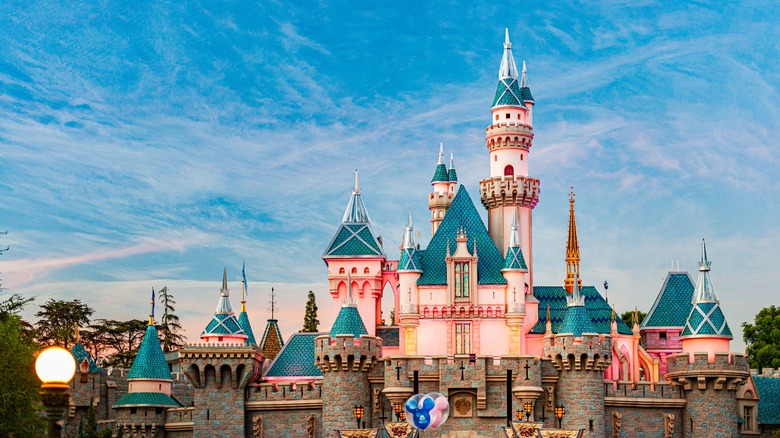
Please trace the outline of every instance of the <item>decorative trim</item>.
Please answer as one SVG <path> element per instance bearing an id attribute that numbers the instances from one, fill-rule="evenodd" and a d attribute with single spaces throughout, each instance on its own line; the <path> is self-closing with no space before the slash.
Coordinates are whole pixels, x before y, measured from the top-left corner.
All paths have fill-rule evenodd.
<path id="1" fill-rule="evenodd" d="M 322 399 L 312 399 L 310 400 L 291 400 L 269 401 L 249 401 L 245 403 L 245 409 L 248 411 L 265 411 L 286 410 L 309 409 L 322 409 L 323 404 Z"/>
<path id="2" fill-rule="evenodd" d="M 604 397 L 605 406 L 612 407 L 629 407 L 652 408 L 684 408 L 686 405 L 686 399 L 682 398 L 668 399 L 642 398 L 624 397 Z"/>

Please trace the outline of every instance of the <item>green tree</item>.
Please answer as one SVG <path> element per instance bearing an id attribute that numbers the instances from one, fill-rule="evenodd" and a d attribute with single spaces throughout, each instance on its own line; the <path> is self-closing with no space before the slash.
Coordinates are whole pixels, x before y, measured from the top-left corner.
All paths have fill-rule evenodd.
<path id="1" fill-rule="evenodd" d="M 33 298 L 24 298 L 18 294 L 14 294 L 5 299 L 0 299 L 0 317 L 4 317 L 10 315 L 17 314 L 22 311 L 25 305 L 33 301 Z M 0 248 L 0 256 L 11 248 L 7 246 L 4 248 Z M 2 287 L 2 278 L 0 278 L 0 292 L 7 289 Z M 5 232 L 0 232 L 0 235 L 6 235 L 7 231 Z"/>
<path id="2" fill-rule="evenodd" d="M 754 325 L 746 322 L 742 322 L 743 334 L 743 338 L 746 345 L 746 351 L 750 367 L 760 369 L 765 367 L 780 368 L 780 308 L 773 305 L 769 307 L 761 309 L 755 317 Z"/>
<path id="3" fill-rule="evenodd" d="M 60 345 L 68 350 L 76 341 L 75 326 L 84 327 L 89 325 L 91 316 L 94 312 L 94 310 L 77 299 L 69 301 L 50 299 L 47 302 L 40 306 L 41 310 L 35 314 L 39 319 L 35 326 L 38 342 L 42 345 Z"/>
<path id="4" fill-rule="evenodd" d="M 318 332 L 318 326 L 320 322 L 317 317 L 318 308 L 316 302 L 315 294 L 311 291 L 309 291 L 305 310 L 304 323 L 301 332 Z"/>
<path id="5" fill-rule="evenodd" d="M 41 412 L 39 391 L 40 385 L 34 370 L 34 355 L 38 348 L 30 338 L 24 335 L 19 317 L 15 315 L 8 315 L 0 318 L 0 437 L 12 436 L 16 438 L 36 437 L 45 436 L 45 425 Z"/>
<path id="6" fill-rule="evenodd" d="M 633 326 L 635 317 L 634 316 L 635 311 L 631 310 L 632 311 L 627 311 L 621 314 L 620 316 L 623 321 L 631 327 Z M 647 313 L 641 311 L 637 311 L 636 323 L 641 324 L 645 317 L 646 317 Z"/>
<path id="7" fill-rule="evenodd" d="M 175 306 L 176 302 L 173 296 L 168 290 L 167 285 L 158 291 L 159 301 L 163 308 L 163 312 L 159 325 L 163 351 L 167 353 L 183 345 L 186 339 L 182 334 L 183 330 L 179 318 L 175 313 Z"/>
<path id="8" fill-rule="evenodd" d="M 96 418 L 96 414 L 94 405 L 94 401 L 88 409 L 86 417 L 81 419 L 79 427 L 78 438 L 100 438 L 98 434 L 98 428 Z"/>

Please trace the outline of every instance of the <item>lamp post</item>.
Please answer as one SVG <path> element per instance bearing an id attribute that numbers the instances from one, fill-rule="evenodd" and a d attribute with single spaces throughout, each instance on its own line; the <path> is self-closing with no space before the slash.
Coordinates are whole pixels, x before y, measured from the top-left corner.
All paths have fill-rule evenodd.
<path id="1" fill-rule="evenodd" d="M 526 422 L 530 422 L 530 416 L 533 409 L 533 404 L 530 402 L 526 402 L 523 404 L 523 408 L 525 413 L 526 418 Z"/>
<path id="2" fill-rule="evenodd" d="M 518 421 L 522 421 L 523 416 L 524 412 L 518 409 L 519 410 L 516 410 L 516 417 Z"/>
<path id="3" fill-rule="evenodd" d="M 402 421 L 401 418 L 401 413 L 404 413 L 403 408 L 401 403 L 400 402 L 396 402 L 394 403 L 393 404 L 393 408 L 394 412 L 396 415 L 397 421 Z"/>
<path id="4" fill-rule="evenodd" d="M 54 346 L 44 349 L 38 356 L 35 363 L 36 374 L 42 383 L 40 395 L 47 414 L 47 437 L 52 438 L 60 438 L 62 429 L 55 424 L 63 418 L 69 397 L 69 383 L 73 378 L 76 368 L 75 360 L 71 353 L 61 347 Z"/>
<path id="5" fill-rule="evenodd" d="M 557 405 L 554 410 L 555 417 L 558 419 L 558 424 L 560 430 L 561 426 L 562 419 L 565 415 L 565 407 L 562 405 Z"/>
<path id="6" fill-rule="evenodd" d="M 355 418 L 357 423 L 357 428 L 360 429 L 360 421 L 362 418 L 364 414 L 364 407 L 361 405 L 354 405 L 353 412 Z"/>
<path id="7" fill-rule="evenodd" d="M 406 413 L 405 411 L 401 411 L 401 414 L 400 412 L 399 417 L 400 421 L 406 421 Z"/>

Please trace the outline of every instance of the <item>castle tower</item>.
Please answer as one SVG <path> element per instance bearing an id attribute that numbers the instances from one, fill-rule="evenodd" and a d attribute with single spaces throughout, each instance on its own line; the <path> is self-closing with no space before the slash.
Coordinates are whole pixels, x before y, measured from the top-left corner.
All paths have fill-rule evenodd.
<path id="1" fill-rule="evenodd" d="M 575 194 L 572 186 L 569 199 L 570 206 L 568 229 L 568 235 L 566 251 L 566 278 L 564 282 L 564 287 L 569 293 L 573 293 L 573 286 L 575 273 L 579 273 L 580 256 L 574 207 L 575 201 Z M 582 287 L 581 277 L 578 281 L 578 288 Z"/>
<path id="2" fill-rule="evenodd" d="M 370 218 L 363 202 L 356 169 L 354 187 L 341 224 L 322 257 L 328 267 L 328 276 L 329 290 L 334 300 L 335 311 L 339 312 L 339 303 L 347 297 L 348 291 L 354 289 L 357 308 L 369 333 L 373 336 L 376 332 L 376 326 L 382 324 L 381 305 L 383 282 L 383 271 L 386 260 L 382 247 L 381 237 L 377 237 L 372 228 Z"/>
<path id="3" fill-rule="evenodd" d="M 213 317 L 200 336 L 202 340 L 208 343 L 225 343 L 229 344 L 242 343 L 246 343 L 248 336 L 241 327 L 232 309 L 229 298 L 229 290 L 227 284 L 226 267 L 223 272 L 223 280 L 220 292 L 220 297 Z"/>
<path id="4" fill-rule="evenodd" d="M 193 395 L 194 410 L 192 416 L 194 423 L 198 425 L 193 432 L 193 438 L 223 436 L 226 431 L 244 436 L 245 416 L 246 386 L 260 376 L 263 357 L 257 346 L 248 342 L 248 337 L 236 318 L 230 305 L 226 271 L 225 269 L 219 298 L 215 313 L 201 336 L 202 343 L 185 344 L 179 351 L 181 368 L 194 388 Z"/>
<path id="5" fill-rule="evenodd" d="M 444 158 L 443 143 L 440 143 L 439 159 L 433 176 L 431 182 L 433 189 L 429 196 L 428 205 L 431 212 L 431 219 L 432 235 L 435 234 L 455 196 L 455 188 L 457 184 L 457 176 L 453 166 L 453 158 L 451 155 L 450 170 L 448 171 L 444 162 Z M 451 174 L 454 180 L 449 179 Z"/>
<path id="6" fill-rule="evenodd" d="M 422 274 L 422 267 L 414 237 L 411 211 L 409 211 L 407 225 L 397 270 L 401 295 L 399 316 L 400 328 L 400 354 L 413 355 L 417 354 L 417 329 L 420 317 L 418 310 L 419 289 L 417 281 Z"/>
<path id="7" fill-rule="evenodd" d="M 536 306 L 532 309 L 526 309 L 526 300 L 533 297 L 530 291 L 526 291 L 528 269 L 521 250 L 519 232 L 516 218 L 513 218 L 512 231 L 503 267 L 501 271 L 507 281 L 506 288 L 506 294 L 508 298 L 507 315 L 507 325 L 510 329 L 508 350 L 510 354 L 525 354 L 527 350 L 525 346 L 525 334 L 522 329 L 526 315 L 536 316 L 538 311 L 538 301 L 534 299 Z"/>
<path id="8" fill-rule="evenodd" d="M 480 182 L 481 201 L 488 211 L 488 226 L 490 235 L 501 253 L 505 252 L 509 245 L 513 218 L 517 218 L 520 237 L 520 244 L 529 269 L 529 285 L 533 287 L 531 272 L 533 272 L 531 231 L 532 227 L 532 210 L 539 201 L 539 179 L 529 177 L 529 153 L 533 139 L 532 110 L 534 103 L 530 90 L 524 63 L 522 77 L 519 77 L 511 49 L 511 44 L 507 29 L 505 39 L 503 56 L 500 67 L 497 89 L 491 110 L 491 123 L 486 129 L 486 146 L 489 151 L 490 175 Z"/>
<path id="9" fill-rule="evenodd" d="M 171 397 L 173 380 L 163 353 L 155 326 L 154 317 L 154 299 L 152 298 L 150 316 L 146 331 L 130 370 L 127 376 L 128 384 L 128 392 L 115 403 L 112 408 L 116 410 L 116 425 L 133 436 L 150 437 L 155 435 L 155 429 L 160 429 L 164 427 L 165 419 L 164 409 L 181 407 L 180 403 Z"/>
<path id="10" fill-rule="evenodd" d="M 322 398 L 322 437 L 336 436 L 336 430 L 355 428 L 354 418 L 352 414 L 354 405 L 362 405 L 365 410 L 363 420 L 368 424 L 372 424 L 373 406 L 368 377 L 369 373 L 381 357 L 382 339 L 369 336 L 358 311 L 351 289 L 343 303 L 329 335 L 320 336 L 315 339 L 315 363 L 323 373 Z"/>
<path id="11" fill-rule="evenodd" d="M 695 288 L 692 309 L 688 317 L 681 336 L 683 353 L 667 356 L 667 380 L 682 387 L 687 404 L 683 412 L 682 425 L 686 437 L 732 437 L 738 435 L 737 422 L 733 420 L 737 407 L 736 393 L 749 377 L 749 371 L 746 356 L 729 352 L 732 335 L 721 309 L 709 275 L 711 263 L 707 258 L 705 241 L 702 241 L 702 255 L 699 264 L 699 274 Z"/>
<path id="12" fill-rule="evenodd" d="M 544 356 L 551 360 L 552 365 L 560 372 L 556 392 L 556 403 L 564 406 L 566 410 L 563 427 L 569 429 L 584 429 L 584 437 L 605 437 L 605 407 L 603 397 L 603 374 L 611 362 L 611 336 L 597 333 L 585 304 L 585 296 L 581 294 L 578 285 L 578 276 L 575 270 L 575 278 L 572 296 L 567 297 L 567 308 L 566 315 L 556 335 L 545 337 Z"/>

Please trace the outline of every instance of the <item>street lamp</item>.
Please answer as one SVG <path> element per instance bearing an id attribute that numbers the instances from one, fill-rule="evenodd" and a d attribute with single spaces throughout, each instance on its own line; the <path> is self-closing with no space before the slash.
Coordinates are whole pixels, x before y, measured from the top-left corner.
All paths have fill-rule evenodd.
<path id="1" fill-rule="evenodd" d="M 523 415 L 523 411 L 522 411 L 518 409 L 516 412 L 516 417 L 518 421 L 522 421 Z"/>
<path id="2" fill-rule="evenodd" d="M 558 419 L 558 424 L 560 430 L 561 426 L 562 419 L 565 415 L 565 407 L 562 405 L 557 405 L 554 410 L 555 417 Z"/>
<path id="3" fill-rule="evenodd" d="M 36 374 L 42 383 L 40 395 L 47 414 L 47 437 L 52 438 L 57 438 L 61 436 L 61 428 L 57 427 L 56 423 L 63 418 L 69 397 L 69 383 L 73 378 L 76 368 L 75 360 L 69 351 L 61 347 L 54 346 L 44 349 L 38 356 L 35 363 Z"/>
<path id="4" fill-rule="evenodd" d="M 400 421 L 406 421 L 406 413 L 405 411 L 401 411 L 400 416 L 399 414 Z"/>
<path id="5" fill-rule="evenodd" d="M 533 404 L 530 402 L 526 402 L 523 404 L 523 408 L 525 413 L 526 418 L 526 422 L 530 421 L 530 416 L 533 409 Z"/>
<path id="6" fill-rule="evenodd" d="M 357 424 L 357 428 L 360 429 L 360 421 L 364 414 L 364 407 L 361 405 L 354 405 L 353 412 L 354 416 L 356 419 Z"/>
<path id="7" fill-rule="evenodd" d="M 393 408 L 394 412 L 396 415 L 397 421 L 402 421 L 401 418 L 401 413 L 403 413 L 403 407 L 401 403 L 400 402 L 396 402 L 394 403 L 393 404 Z"/>

